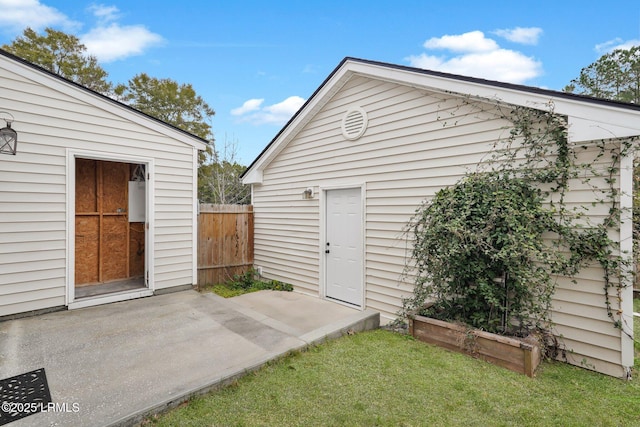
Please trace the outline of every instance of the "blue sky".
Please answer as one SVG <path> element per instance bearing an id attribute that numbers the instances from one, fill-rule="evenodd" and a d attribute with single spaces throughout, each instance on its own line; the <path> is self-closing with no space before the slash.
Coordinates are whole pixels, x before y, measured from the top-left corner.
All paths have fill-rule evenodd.
<path id="1" fill-rule="evenodd" d="M 532 2 L 510 1 L 381 1 L 371 0 L 233 1 L 117 0 L 98 2 L 79 0 L 0 0 L 0 44 L 10 43 L 28 26 L 40 32 L 47 26 L 78 36 L 109 74 L 113 83 L 124 83 L 138 73 L 189 83 L 217 113 L 211 122 L 219 148 L 225 141 L 237 143 L 237 159 L 247 166 L 344 57 L 349 56 L 559 90 L 579 74 L 580 70 L 613 48 L 640 45 L 640 2 L 633 0 L 586 1 L 542 0 Z"/>

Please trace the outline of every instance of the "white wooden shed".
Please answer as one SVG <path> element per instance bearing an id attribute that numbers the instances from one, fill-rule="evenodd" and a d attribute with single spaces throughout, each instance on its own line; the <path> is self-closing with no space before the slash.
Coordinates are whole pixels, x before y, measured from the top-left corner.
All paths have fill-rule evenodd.
<path id="1" fill-rule="evenodd" d="M 546 109 L 553 103 L 554 112 L 567 117 L 571 142 L 589 145 L 589 141 L 607 139 L 614 145 L 624 138 L 640 135 L 640 107 L 564 93 L 346 57 L 247 169 L 242 179 L 251 185 L 255 219 L 255 265 L 264 276 L 293 283 L 296 290 L 357 308 L 377 309 L 387 321 L 396 317 L 402 297 L 410 294 L 413 284 L 400 280 L 409 254 L 403 228 L 421 202 L 445 186 L 452 185 L 487 155 L 496 139 L 503 137 L 509 123 L 490 112 L 496 103 Z M 561 336 L 570 362 L 618 377 L 625 377 L 633 365 L 632 289 L 623 289 L 618 309 L 625 321 L 623 330 L 614 328 L 604 305 L 602 270 L 587 268 L 577 277 L 578 285 L 561 280 L 552 305 L 556 335 Z M 620 160 L 620 206 L 631 207 L 633 159 L 629 156 Z M 614 233 L 622 251 L 632 251 L 632 225 L 628 214 Z M 590 204 L 594 196 L 590 189 L 571 189 L 571 203 Z"/>
<path id="2" fill-rule="evenodd" d="M 17 314 L 65 308 L 75 308 L 152 295 L 159 292 L 195 285 L 197 276 L 196 255 L 197 175 L 198 151 L 207 148 L 205 141 L 0 50 L 0 119 L 13 117 L 12 127 L 18 134 L 17 155 L 0 155 L 0 318 L 7 318 Z"/>

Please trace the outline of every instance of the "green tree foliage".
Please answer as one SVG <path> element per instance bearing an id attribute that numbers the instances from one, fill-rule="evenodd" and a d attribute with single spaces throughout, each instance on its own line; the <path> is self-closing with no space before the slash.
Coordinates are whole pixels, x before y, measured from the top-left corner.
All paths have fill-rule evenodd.
<path id="1" fill-rule="evenodd" d="M 565 91 L 602 98 L 627 102 L 640 103 L 640 46 L 635 46 L 629 49 L 618 49 L 604 55 L 596 61 L 581 70 L 580 75 L 565 87 Z"/>
<path id="2" fill-rule="evenodd" d="M 108 73 L 99 65 L 95 56 L 88 55 L 85 47 L 77 37 L 47 27 L 43 35 L 37 33 L 30 28 L 26 28 L 22 36 L 18 36 L 11 44 L 1 47 L 6 51 L 81 85 L 103 94 L 110 93 L 112 86 L 107 80 Z"/>
<path id="3" fill-rule="evenodd" d="M 209 141 L 213 140 L 211 126 L 208 122 L 216 112 L 198 95 L 191 84 L 181 84 L 171 79 L 160 79 L 151 77 L 145 73 L 140 73 L 129 80 L 126 85 L 120 84 L 116 86 L 115 93 L 118 98 L 132 107 L 172 125 Z"/>
<path id="4" fill-rule="evenodd" d="M 497 173 L 471 173 L 454 186 L 440 190 L 434 198 L 419 209 L 411 224 L 414 237 L 413 258 L 416 262 L 418 300 L 421 305 L 424 300 L 435 300 L 435 305 L 424 314 L 444 320 L 456 320 L 491 332 L 524 335 L 529 331 L 542 329 L 553 288 L 550 275 L 556 268 L 542 268 L 541 265 L 557 267 L 564 264 L 563 259 L 544 242 L 543 234 L 558 229 L 551 210 L 544 207 L 542 195 L 525 180 L 507 172 Z"/>
<path id="5" fill-rule="evenodd" d="M 215 112 L 195 90 L 191 84 L 181 84 L 171 79 L 166 78 L 162 79 L 151 77 L 145 73 L 140 73 L 129 80 L 126 85 L 122 84 L 117 85 L 114 91 L 118 99 L 136 109 L 185 131 L 193 134 L 209 142 L 206 151 L 200 153 L 199 158 L 198 185 L 200 190 L 206 187 L 209 177 L 203 168 L 210 160 L 213 153 L 213 135 L 211 126 L 208 122 L 213 116 Z"/>
<path id="6" fill-rule="evenodd" d="M 444 320 L 454 320 L 492 332 L 523 335 L 532 330 L 545 333 L 550 325 L 550 311 L 556 276 L 574 277 L 583 267 L 598 262 L 602 268 L 604 283 L 604 304 L 615 327 L 629 333 L 616 296 L 630 281 L 628 256 L 614 253 L 618 243 L 609 237 L 609 232 L 620 226 L 620 215 L 614 178 L 619 172 L 617 160 L 629 153 L 633 146 L 633 139 L 609 146 L 606 141 L 594 141 L 599 152 L 596 158 L 612 158 L 612 165 L 604 167 L 595 162 L 578 163 L 578 152 L 590 147 L 572 145 L 568 140 L 566 119 L 549 111 L 537 110 L 521 107 L 510 107 L 503 117 L 513 123 L 507 138 L 496 141 L 491 156 L 479 163 L 477 172 L 470 172 L 454 185 L 441 190 L 419 207 L 406 229 L 414 243 L 406 274 L 414 280 L 414 295 L 403 301 L 403 315 L 415 312 Z M 604 218 L 586 216 L 589 206 L 570 206 L 565 201 L 571 183 L 589 186 L 592 178 L 606 183 L 607 189 L 591 187 L 602 193 L 602 197 L 594 197 L 593 205 L 602 204 L 609 207 L 609 215 Z M 425 302 L 434 303 L 425 309 Z"/>

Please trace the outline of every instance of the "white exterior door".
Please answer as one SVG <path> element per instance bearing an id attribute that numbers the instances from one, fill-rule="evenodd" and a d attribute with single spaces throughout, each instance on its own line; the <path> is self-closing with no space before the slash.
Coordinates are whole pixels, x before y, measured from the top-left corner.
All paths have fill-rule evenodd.
<path id="1" fill-rule="evenodd" d="M 363 305 L 363 280 L 362 213 L 361 188 L 329 190 L 326 193 L 326 216 L 325 271 L 326 297 L 358 306 Z"/>

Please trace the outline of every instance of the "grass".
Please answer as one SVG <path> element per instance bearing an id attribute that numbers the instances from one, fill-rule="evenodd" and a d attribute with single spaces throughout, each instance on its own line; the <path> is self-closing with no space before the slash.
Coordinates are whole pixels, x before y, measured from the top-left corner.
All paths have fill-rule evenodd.
<path id="1" fill-rule="evenodd" d="M 207 293 L 207 291 L 216 293 L 216 294 L 225 298 L 229 298 L 241 295 L 246 293 L 253 292 L 260 290 L 261 289 L 253 288 L 246 289 L 240 288 L 235 288 L 226 283 L 223 284 L 207 285 L 201 290 Z"/>
<path id="2" fill-rule="evenodd" d="M 209 291 L 225 298 L 229 298 L 252 292 L 263 290 L 268 290 L 293 291 L 292 285 L 275 280 L 260 280 L 256 279 L 256 273 L 252 268 L 241 275 L 234 275 L 232 279 L 222 284 L 206 285 L 200 290 L 205 292 Z"/>
<path id="3" fill-rule="evenodd" d="M 279 360 L 239 380 L 236 384 L 206 396 L 192 399 L 189 403 L 162 416 L 148 420 L 149 424 L 161 426 L 487 426 L 640 426 L 640 380 L 623 381 L 558 362 L 545 362 L 534 379 L 477 360 L 416 341 L 410 337 L 384 330 L 377 330 L 345 337 Z"/>

